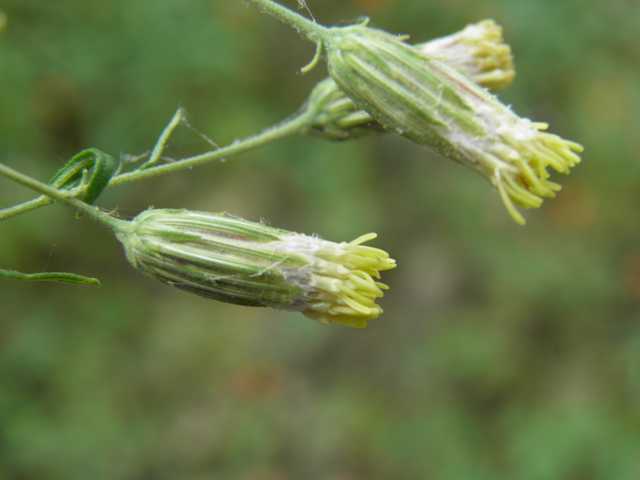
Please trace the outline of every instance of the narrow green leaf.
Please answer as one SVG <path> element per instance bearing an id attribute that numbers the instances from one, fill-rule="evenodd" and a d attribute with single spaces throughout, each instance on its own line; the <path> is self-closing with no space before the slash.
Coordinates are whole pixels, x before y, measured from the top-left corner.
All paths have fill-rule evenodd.
<path id="1" fill-rule="evenodd" d="M 98 279 L 86 277 L 70 273 L 56 272 L 29 274 L 22 273 L 17 271 L 0 269 L 0 277 L 16 280 L 37 281 L 48 281 L 64 283 L 79 284 L 86 284 L 99 287 L 100 283 Z"/>
<path id="2" fill-rule="evenodd" d="M 82 177 L 84 171 L 91 169 L 93 170 L 82 200 L 88 204 L 92 205 L 108 185 L 112 177 L 116 172 L 119 166 L 119 162 L 106 153 L 94 148 L 90 148 L 82 151 L 76 155 L 50 179 L 49 185 L 59 189 L 62 188 L 70 189 L 78 183 Z"/>

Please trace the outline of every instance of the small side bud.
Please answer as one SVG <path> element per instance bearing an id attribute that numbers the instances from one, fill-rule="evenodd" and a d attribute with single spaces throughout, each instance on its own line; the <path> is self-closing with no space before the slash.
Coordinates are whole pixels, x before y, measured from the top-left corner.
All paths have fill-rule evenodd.
<path id="1" fill-rule="evenodd" d="M 338 141 L 356 139 L 370 134 L 383 132 L 384 128 L 364 110 L 357 107 L 354 103 L 338 86 L 333 79 L 329 77 L 317 84 L 312 91 L 305 106 L 306 110 L 313 114 L 313 122 L 306 132 L 333 141 Z"/>
<path id="2" fill-rule="evenodd" d="M 359 244 L 375 238 L 375 234 L 366 235 L 350 243 L 334 243 L 315 237 L 285 231 L 222 214 L 160 209 L 145 211 L 115 234 L 124 246 L 128 260 L 141 272 L 166 284 L 212 299 L 245 306 L 268 307 L 299 312 L 323 324 L 337 323 L 351 327 L 364 328 L 368 321 L 379 316 L 383 311 L 375 302 L 388 287 L 374 280 L 382 270 L 394 268 L 396 263 L 384 251 Z"/>

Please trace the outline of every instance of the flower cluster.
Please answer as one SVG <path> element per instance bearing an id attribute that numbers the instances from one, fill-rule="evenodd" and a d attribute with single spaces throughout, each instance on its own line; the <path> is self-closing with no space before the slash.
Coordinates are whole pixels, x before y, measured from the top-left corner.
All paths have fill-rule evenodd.
<path id="1" fill-rule="evenodd" d="M 46 185 L 0 164 L 0 174 L 43 194 L 46 200 L 64 203 L 111 230 L 123 244 L 128 261 L 143 273 L 166 284 L 208 298 L 240 305 L 296 311 L 323 324 L 337 323 L 360 329 L 383 312 L 376 302 L 388 287 L 378 281 L 381 272 L 397 266 L 384 250 L 361 245 L 377 236 L 366 234 L 351 242 L 336 243 L 243 220 L 229 215 L 179 210 L 146 210 L 130 221 L 118 220 L 90 205 L 107 186 L 166 173 L 238 153 L 293 134 L 314 134 L 332 140 L 352 139 L 373 132 L 392 131 L 469 167 L 486 177 L 497 190 L 510 215 L 521 225 L 526 221 L 516 207 L 539 208 L 544 197 L 553 197 L 561 187 L 550 179 L 550 169 L 567 174 L 580 160 L 582 146 L 545 131 L 548 125 L 520 117 L 491 94 L 509 85 L 515 75 L 510 48 L 503 41 L 501 28 L 489 19 L 469 26 L 457 33 L 412 47 L 406 39 L 367 26 L 367 22 L 345 27 L 326 28 L 295 13 L 270 0 L 248 0 L 292 26 L 318 44 L 315 58 L 303 71 L 311 69 L 324 54 L 331 76 L 317 84 L 300 114 L 257 135 L 217 150 L 166 165 L 156 165 L 171 131 L 184 119 L 181 108 L 162 134 L 148 161 L 133 171 L 120 174 L 118 162 L 97 149 L 88 149 L 73 157 Z M 65 273 L 27 274 L 0 269 L 0 277 L 7 278 L 97 284 L 97 280 Z M 25 212 L 41 203 L 41 199 L 0 211 L 0 219 Z M 0 10 L 0 31 L 6 26 L 6 18 Z M 81 201 L 74 196 L 79 192 L 85 193 Z"/>

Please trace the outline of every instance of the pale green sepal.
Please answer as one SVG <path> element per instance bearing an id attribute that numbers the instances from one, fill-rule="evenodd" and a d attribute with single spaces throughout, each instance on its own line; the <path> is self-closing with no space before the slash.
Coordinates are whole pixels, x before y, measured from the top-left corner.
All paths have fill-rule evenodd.
<path id="1" fill-rule="evenodd" d="M 271 244 L 280 240 L 283 234 L 291 234 L 268 226 L 235 218 L 225 214 L 215 214 L 182 210 L 147 210 L 136 217 L 131 223 L 132 228 L 129 233 L 117 235 L 125 247 L 128 258 L 133 265 L 145 274 L 163 282 L 205 297 L 246 306 L 269 306 L 280 308 L 293 304 L 305 293 L 302 289 L 288 282 L 282 273 L 281 268 L 298 268 L 307 264 L 304 259 L 293 255 L 275 252 Z"/>

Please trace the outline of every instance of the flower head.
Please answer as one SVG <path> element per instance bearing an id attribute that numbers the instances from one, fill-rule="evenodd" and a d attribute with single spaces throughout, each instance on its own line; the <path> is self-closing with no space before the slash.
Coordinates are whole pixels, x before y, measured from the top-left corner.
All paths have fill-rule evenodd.
<path id="1" fill-rule="evenodd" d="M 575 152 L 582 152 L 582 146 L 543 131 L 547 125 L 520 118 L 494 96 L 452 68 L 405 43 L 403 39 L 361 24 L 348 27 L 330 28 L 327 37 L 323 38 L 330 75 L 344 92 L 384 127 L 470 167 L 485 176 L 498 189 L 509 212 L 518 223 L 523 224 L 525 220 L 513 204 L 527 208 L 540 206 L 544 197 L 553 197 L 560 185 L 548 181 L 547 166 L 565 174 L 581 160 Z"/>
<path id="2" fill-rule="evenodd" d="M 435 58 L 457 70 L 482 87 L 497 91 L 510 85 L 515 75 L 510 48 L 502 39 L 502 28 L 492 20 L 485 20 L 475 24 L 471 24 L 461 31 L 445 37 L 435 39 L 425 43 L 417 44 L 415 47 L 430 57 Z M 338 86 L 330 76 L 318 84 L 312 92 L 307 103 L 307 110 L 315 111 L 315 121 L 309 130 L 310 133 L 332 140 L 354 139 L 372 133 L 383 132 L 382 126 L 370 116 L 368 112 L 360 108 Z"/>
<path id="3" fill-rule="evenodd" d="M 375 234 L 365 235 L 350 243 L 335 243 L 315 237 L 285 231 L 222 214 L 215 214 L 182 210 L 159 210 L 146 210 L 138 215 L 127 228 L 116 234 L 124 246 L 129 261 L 144 274 L 168 284 L 208 298 L 246 306 L 269 307 L 300 312 L 322 324 L 337 323 L 353 327 L 365 327 L 368 320 L 378 317 L 383 311 L 375 302 L 387 287 L 372 278 L 379 278 L 379 271 L 395 268 L 395 262 L 382 250 L 360 244 L 375 238 Z"/>

